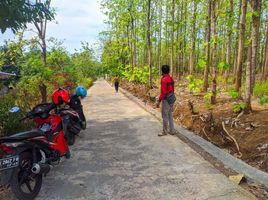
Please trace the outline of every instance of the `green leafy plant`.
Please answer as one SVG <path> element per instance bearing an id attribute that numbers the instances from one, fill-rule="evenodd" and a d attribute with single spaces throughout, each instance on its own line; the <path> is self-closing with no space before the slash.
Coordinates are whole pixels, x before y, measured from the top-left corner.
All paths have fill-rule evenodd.
<path id="1" fill-rule="evenodd" d="M 192 75 L 187 76 L 186 78 L 189 82 L 187 87 L 190 91 L 192 93 L 197 93 L 201 91 L 201 88 L 203 84 L 203 80 L 197 79 Z"/>
<path id="2" fill-rule="evenodd" d="M 242 111 L 246 108 L 246 104 L 242 102 L 234 104 L 232 108 L 233 110 L 233 112 L 238 113 Z"/>
<path id="3" fill-rule="evenodd" d="M 207 106 L 210 106 L 211 105 L 211 101 L 212 93 L 211 92 L 207 92 L 204 96 L 205 97 L 203 97 L 205 102 Z"/>
<path id="4" fill-rule="evenodd" d="M 19 120 L 25 116 L 25 112 L 21 111 L 14 113 L 10 113 L 9 110 L 16 105 L 14 95 L 12 94 L 8 94 L 8 95 L 1 97 L 0 98 L 0 136 L 8 135 L 13 134 L 17 132 L 27 130 L 30 126 L 30 124 L 28 123 L 23 122 Z"/>
<path id="5" fill-rule="evenodd" d="M 220 62 L 218 65 L 219 70 L 223 71 L 224 70 L 228 70 L 230 67 L 230 65 L 224 62 Z"/>
<path id="6" fill-rule="evenodd" d="M 228 93 L 230 97 L 234 98 L 232 99 L 237 99 L 239 95 L 239 93 L 238 92 L 234 90 L 230 90 Z"/>
<path id="7" fill-rule="evenodd" d="M 259 102 L 262 106 L 263 105 L 268 103 L 268 96 L 263 96 L 265 97 L 261 97 L 259 100 Z"/>
<path id="8" fill-rule="evenodd" d="M 264 81 L 266 82 L 260 82 L 256 83 L 253 91 L 254 95 L 255 96 L 260 98 L 264 96 L 268 96 L 268 81 Z"/>

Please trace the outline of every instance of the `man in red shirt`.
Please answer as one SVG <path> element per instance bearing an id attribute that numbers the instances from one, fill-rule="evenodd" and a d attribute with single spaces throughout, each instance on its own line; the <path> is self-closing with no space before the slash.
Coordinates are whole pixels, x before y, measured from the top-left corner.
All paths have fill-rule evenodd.
<path id="1" fill-rule="evenodd" d="M 156 105 L 158 109 L 160 105 L 160 102 L 162 102 L 162 110 L 161 108 L 163 123 L 163 132 L 158 134 L 158 136 L 162 136 L 167 135 L 167 133 L 174 135 L 175 131 L 174 128 L 172 110 L 173 112 L 173 104 L 169 104 L 166 98 L 169 93 L 174 93 L 174 82 L 173 78 L 169 75 L 170 69 L 171 68 L 167 65 L 163 65 L 162 68 L 161 88 L 161 93 L 158 101 Z M 169 132 L 168 129 L 168 124 L 169 126 Z"/>

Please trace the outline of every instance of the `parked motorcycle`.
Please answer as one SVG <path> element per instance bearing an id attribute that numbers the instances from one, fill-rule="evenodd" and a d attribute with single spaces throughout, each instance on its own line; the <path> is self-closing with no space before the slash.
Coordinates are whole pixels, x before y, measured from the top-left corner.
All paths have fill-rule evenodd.
<path id="1" fill-rule="evenodd" d="M 58 109 L 57 113 L 61 116 L 63 124 L 63 128 L 65 137 L 67 141 L 68 145 L 72 145 L 75 143 L 75 139 L 76 137 L 80 132 L 82 128 L 81 123 L 82 123 L 78 113 L 74 110 L 70 108 L 60 108 L 62 109 Z"/>
<path id="2" fill-rule="evenodd" d="M 26 118 L 33 119 L 36 123 L 38 128 L 33 130 L 19 133 L 6 137 L 0 138 L 0 157 L 2 153 L 2 159 L 0 159 L 0 185 L 10 185 L 12 191 L 19 200 L 32 200 L 37 196 L 41 188 L 42 184 L 43 175 L 46 175 L 54 165 L 59 164 L 61 157 L 70 158 L 70 153 L 63 133 L 62 118 L 56 114 L 50 114 L 50 111 L 56 107 L 52 104 L 45 103 L 47 104 L 40 104 L 35 107 L 29 112 L 27 114 Z"/>
<path id="3" fill-rule="evenodd" d="M 65 136 L 68 142 L 68 145 L 72 145 L 75 143 L 75 139 L 82 129 L 86 129 L 86 120 L 83 111 L 83 106 L 82 106 L 80 98 L 82 98 L 86 97 L 87 93 L 86 89 L 82 86 L 78 86 L 76 89 L 76 93 L 75 94 L 71 96 L 69 101 L 64 108 L 58 108 L 56 112 L 60 114 L 60 115 L 63 119 L 63 124 Z M 54 92 L 57 93 L 58 91 L 62 91 L 61 87 L 59 90 Z"/>

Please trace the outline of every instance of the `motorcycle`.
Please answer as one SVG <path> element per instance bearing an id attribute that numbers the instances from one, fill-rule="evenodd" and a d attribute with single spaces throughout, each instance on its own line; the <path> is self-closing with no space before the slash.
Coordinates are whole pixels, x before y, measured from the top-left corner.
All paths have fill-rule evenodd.
<path id="1" fill-rule="evenodd" d="M 75 142 L 75 137 L 79 134 L 82 129 L 85 130 L 86 128 L 86 120 L 83 112 L 83 108 L 80 100 L 76 95 L 72 95 L 70 99 L 70 101 L 68 105 L 67 105 L 63 108 L 57 108 L 56 111 L 63 119 L 63 127 L 65 136 L 68 142 L 68 145 L 73 145 Z"/>
<path id="2" fill-rule="evenodd" d="M 64 134 L 67 141 L 68 145 L 74 145 L 75 141 L 75 137 L 79 134 L 82 128 L 81 125 L 81 120 L 78 113 L 74 110 L 70 108 L 62 108 L 64 109 L 59 109 L 57 112 L 61 117 L 62 118 Z"/>
<path id="3" fill-rule="evenodd" d="M 50 111 L 56 107 L 52 104 L 47 103 L 45 104 L 40 104 L 36 106 L 29 112 L 27 114 L 25 118 L 33 119 L 37 125 L 38 128 L 33 130 L 19 133 L 6 137 L 0 138 L 0 156 L 2 153 L 2 159 L 0 159 L 0 185 L 10 185 L 12 191 L 19 200 L 32 200 L 37 196 L 41 188 L 42 184 L 43 175 L 45 176 L 52 168 L 55 165 L 59 164 L 62 157 L 70 158 L 70 153 L 63 133 L 62 118 L 56 114 L 50 114 Z"/>

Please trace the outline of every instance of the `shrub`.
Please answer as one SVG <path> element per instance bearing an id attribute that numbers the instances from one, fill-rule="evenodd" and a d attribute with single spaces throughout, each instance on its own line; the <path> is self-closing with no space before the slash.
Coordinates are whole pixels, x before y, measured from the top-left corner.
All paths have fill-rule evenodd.
<path id="1" fill-rule="evenodd" d="M 239 93 L 237 91 L 233 90 L 232 90 L 228 92 L 229 96 L 233 98 L 233 99 L 237 99 L 239 95 Z"/>
<path id="2" fill-rule="evenodd" d="M 197 93 L 201 91 L 201 88 L 203 84 L 203 80 L 197 79 L 192 75 L 187 76 L 186 78 L 189 82 L 188 86 L 186 87 L 191 91 L 189 92 L 196 93 Z"/>
<path id="3" fill-rule="evenodd" d="M 203 97 L 205 102 L 207 106 L 210 106 L 211 105 L 211 101 L 212 93 L 211 92 L 207 92 L 204 96 L 205 97 Z"/>
<path id="4" fill-rule="evenodd" d="M 21 111 L 20 111 L 16 113 L 11 113 L 9 112 L 10 108 L 14 107 L 15 105 L 15 97 L 13 94 L 9 94 L 2 97 L 0 97 L 0 136 L 3 136 L 12 134 L 17 132 L 26 130 L 26 129 L 30 128 L 30 124 L 25 123 L 19 120 L 25 116 L 25 112 Z"/>
<path id="5" fill-rule="evenodd" d="M 268 104 L 268 96 L 263 96 L 265 97 L 261 97 L 259 100 L 259 103 L 262 105 L 266 104 L 267 102 Z"/>
<path id="6" fill-rule="evenodd" d="M 242 102 L 240 103 L 238 103 L 234 104 L 232 110 L 233 108 L 233 112 L 238 113 L 242 111 L 246 108 L 246 104 Z"/>
<path id="7" fill-rule="evenodd" d="M 89 77 L 88 78 L 84 78 L 80 81 L 80 85 L 81 84 L 86 88 L 88 89 L 89 88 L 93 85 L 93 79 Z"/>

